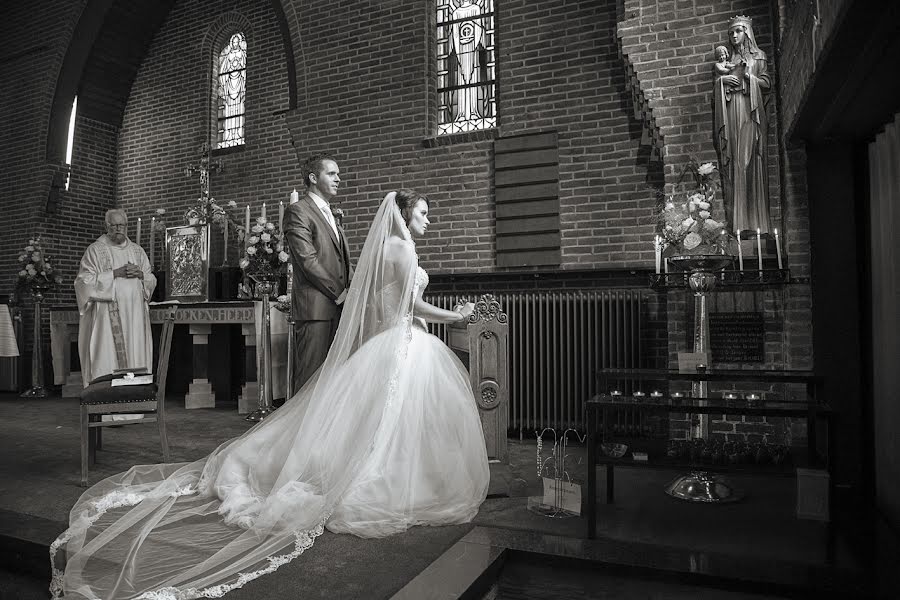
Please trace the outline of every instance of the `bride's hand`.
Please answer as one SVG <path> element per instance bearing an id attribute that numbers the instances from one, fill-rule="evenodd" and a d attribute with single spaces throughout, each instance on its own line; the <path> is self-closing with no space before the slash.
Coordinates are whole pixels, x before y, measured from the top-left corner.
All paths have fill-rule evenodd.
<path id="1" fill-rule="evenodd" d="M 471 302 L 467 302 L 461 307 L 457 308 L 457 312 L 458 312 L 463 316 L 462 320 L 466 320 L 471 315 L 474 313 L 475 305 Z"/>

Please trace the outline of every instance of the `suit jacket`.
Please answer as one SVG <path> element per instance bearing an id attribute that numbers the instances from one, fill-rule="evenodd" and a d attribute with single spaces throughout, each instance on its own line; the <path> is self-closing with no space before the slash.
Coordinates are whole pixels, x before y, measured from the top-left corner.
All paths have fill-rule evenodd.
<path id="1" fill-rule="evenodd" d="M 335 301 L 349 285 L 352 272 L 350 266 L 349 249 L 342 230 L 338 225 L 339 238 L 311 197 L 307 194 L 297 202 L 286 207 L 283 222 L 283 228 L 293 267 L 292 298 L 292 314 L 295 321 L 327 320 L 337 317 L 341 312 Z"/>

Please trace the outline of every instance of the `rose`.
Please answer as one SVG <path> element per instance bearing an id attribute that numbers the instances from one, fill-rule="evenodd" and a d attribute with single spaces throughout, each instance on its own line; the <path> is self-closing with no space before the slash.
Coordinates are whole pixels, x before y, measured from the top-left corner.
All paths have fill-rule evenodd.
<path id="1" fill-rule="evenodd" d="M 26 270 L 23 270 L 19 271 L 19 277 L 27 277 L 28 274 Z"/>
<path id="2" fill-rule="evenodd" d="M 248 241 L 251 245 L 258 243 L 260 238 L 256 236 L 251 236 Z"/>
<path id="3" fill-rule="evenodd" d="M 232 200 L 227 203 L 227 207 L 230 208 L 234 208 L 237 206 L 235 201 L 233 200 Z"/>
<path id="4" fill-rule="evenodd" d="M 712 162 L 708 162 L 703 164 L 698 167 L 697 171 L 699 175 L 704 176 L 711 174 L 715 169 L 716 171 L 716 166 Z"/>
<path id="5" fill-rule="evenodd" d="M 163 215 L 166 213 L 166 209 L 164 208 L 159 208 L 155 211 L 157 215 Z"/>
<path id="6" fill-rule="evenodd" d="M 707 219 L 704 224 L 705 228 L 711 231 L 719 230 L 723 228 L 722 224 L 712 219 Z"/>
<path id="7" fill-rule="evenodd" d="M 697 214 L 703 219 L 708 219 L 710 216 L 710 212 L 706 210 L 702 210 Z"/>
<path id="8" fill-rule="evenodd" d="M 272 254 L 273 252 L 273 250 L 270 245 L 265 247 L 265 252 L 268 254 Z"/>
<path id="9" fill-rule="evenodd" d="M 260 239 L 264 242 L 268 243 L 271 239 L 271 235 L 268 233 L 263 233 L 260 235 Z"/>
<path id="10" fill-rule="evenodd" d="M 257 225 L 261 227 L 266 225 L 266 221 L 263 217 L 259 216 L 261 217 L 257 217 L 256 221 Z"/>
<path id="11" fill-rule="evenodd" d="M 701 237 L 697 233 L 691 232 L 684 239 L 684 247 L 689 250 L 697 247 L 702 241 Z"/>
<path id="12" fill-rule="evenodd" d="M 257 234 L 262 233 L 264 229 L 261 225 L 255 225 L 251 228 L 251 232 Z"/>
<path id="13" fill-rule="evenodd" d="M 239 262 L 239 266 L 242 270 L 246 270 L 250 263 L 249 259 L 245 258 L 241 258 Z"/>
<path id="14" fill-rule="evenodd" d="M 251 256 L 255 255 L 257 253 L 257 249 L 253 246 L 249 246 L 246 250 L 246 253 Z"/>
<path id="15" fill-rule="evenodd" d="M 272 231 L 275 229 L 275 225 L 273 223 L 269 222 L 265 224 L 265 229 Z"/>
<path id="16" fill-rule="evenodd" d="M 277 297 L 277 302 L 282 303 L 287 303 L 289 300 L 289 296 L 285 294 L 286 295 L 281 295 Z"/>
<path id="17" fill-rule="evenodd" d="M 280 251 L 278 255 L 279 260 L 284 263 L 286 263 L 289 259 L 289 255 L 287 252 L 281 251 Z"/>
<path id="18" fill-rule="evenodd" d="M 710 203 L 705 201 L 700 201 L 696 202 L 696 204 L 700 209 L 707 210 L 710 208 Z"/>
<path id="19" fill-rule="evenodd" d="M 689 216 L 687 218 L 683 220 L 681 224 L 684 228 L 688 228 L 692 226 L 695 222 L 693 218 Z"/>

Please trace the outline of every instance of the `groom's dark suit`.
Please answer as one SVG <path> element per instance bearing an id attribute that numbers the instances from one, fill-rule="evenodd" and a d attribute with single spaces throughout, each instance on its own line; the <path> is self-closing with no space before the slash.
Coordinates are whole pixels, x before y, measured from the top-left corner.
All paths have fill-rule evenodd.
<path id="1" fill-rule="evenodd" d="M 294 355 L 293 392 L 297 392 L 310 377 L 323 363 L 336 332 L 341 310 L 336 301 L 349 285 L 351 274 L 348 245 L 339 225 L 337 237 L 330 224 L 313 199 L 308 194 L 286 208 L 283 221 L 283 227 L 293 266 L 292 303 L 296 351 Z"/>

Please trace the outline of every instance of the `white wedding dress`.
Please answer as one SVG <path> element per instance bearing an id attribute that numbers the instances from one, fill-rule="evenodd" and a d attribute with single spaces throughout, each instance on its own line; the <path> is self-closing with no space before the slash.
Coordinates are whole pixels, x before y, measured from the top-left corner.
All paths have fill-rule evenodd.
<path id="1" fill-rule="evenodd" d="M 191 463 L 137 466 L 87 489 L 71 512 L 70 526 L 51 547 L 52 597 L 163 600 L 217 597 L 283 565 L 307 550 L 324 529 L 369 538 L 394 534 L 416 525 L 443 525 L 472 521 L 487 493 L 489 472 L 482 428 L 466 370 L 453 353 L 416 318 L 411 307 L 427 286 L 428 274 L 418 266 L 411 240 L 390 193 L 381 205 L 363 249 L 334 344 L 323 367 L 288 403 L 243 435 L 223 444 L 207 457 Z M 395 239 L 405 249 L 399 261 L 384 251 Z"/>

